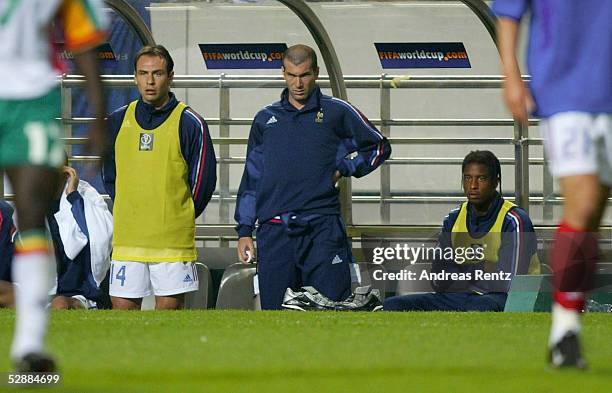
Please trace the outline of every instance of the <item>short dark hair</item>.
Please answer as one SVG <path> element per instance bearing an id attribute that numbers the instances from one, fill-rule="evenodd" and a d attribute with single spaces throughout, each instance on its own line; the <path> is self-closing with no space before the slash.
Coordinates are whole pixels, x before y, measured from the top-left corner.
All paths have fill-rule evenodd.
<path id="1" fill-rule="evenodd" d="M 477 150 L 475 151 L 471 151 L 464 159 L 462 165 L 462 174 L 463 174 L 467 165 L 472 164 L 480 164 L 485 166 L 490 177 L 498 181 L 499 182 L 500 190 L 501 192 L 501 166 L 499 160 L 491 151 L 485 150 Z"/>
<path id="2" fill-rule="evenodd" d="M 134 62 L 134 72 L 136 72 L 137 67 L 137 63 L 140 57 L 145 56 L 156 56 L 166 60 L 166 70 L 168 74 L 172 74 L 174 66 L 174 62 L 171 56 L 168 51 L 164 46 L 160 45 L 156 45 L 152 46 L 145 46 L 140 49 L 136 55 Z"/>
<path id="3" fill-rule="evenodd" d="M 287 60 L 291 62 L 292 64 L 297 65 L 301 64 L 308 60 L 311 60 L 311 67 L 314 71 L 318 66 L 317 61 L 317 57 L 316 53 L 313 48 L 306 45 L 301 44 L 297 44 L 290 47 L 283 53 L 282 61 L 284 66 L 284 61 Z"/>

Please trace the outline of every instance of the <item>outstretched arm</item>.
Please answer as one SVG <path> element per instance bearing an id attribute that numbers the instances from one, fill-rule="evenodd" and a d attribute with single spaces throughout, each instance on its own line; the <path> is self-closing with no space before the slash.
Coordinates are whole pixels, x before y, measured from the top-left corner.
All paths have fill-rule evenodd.
<path id="1" fill-rule="evenodd" d="M 516 15 L 516 17 L 512 16 L 500 15 L 497 24 L 497 38 L 501 61 L 502 72 L 505 77 L 503 88 L 503 98 L 508 109 L 512 114 L 515 119 L 523 123 L 528 122 L 528 114 L 535 108 L 534 101 L 521 77 L 521 73 L 516 54 L 520 23 L 520 17 L 525 10 L 524 6 L 517 9 L 509 8 L 500 2 L 495 6 L 504 12 Z M 514 5 L 522 2 L 516 2 Z"/>
<path id="2" fill-rule="evenodd" d="M 80 73 L 84 75 L 86 79 L 85 87 L 88 94 L 90 112 L 95 119 L 89 130 L 88 148 L 91 153 L 103 157 L 108 151 L 109 143 L 104 118 L 106 114 L 106 110 L 103 86 L 100 79 L 96 48 L 106 40 L 106 17 L 101 7 L 84 6 L 83 2 L 71 1 L 65 1 L 59 11 L 58 16 L 63 26 L 66 48 L 72 51 L 75 55 L 75 62 Z"/>

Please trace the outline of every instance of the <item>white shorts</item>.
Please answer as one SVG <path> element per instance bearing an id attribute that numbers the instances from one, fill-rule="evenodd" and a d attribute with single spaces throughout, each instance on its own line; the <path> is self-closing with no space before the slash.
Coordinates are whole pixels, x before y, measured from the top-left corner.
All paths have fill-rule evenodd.
<path id="1" fill-rule="evenodd" d="M 194 262 L 170 262 L 148 263 L 129 261 L 118 261 L 112 260 L 111 265 L 109 287 L 110 296 L 126 298 L 142 298 L 153 294 L 156 296 L 169 296 L 198 290 L 199 284 L 196 267 Z"/>
<path id="2" fill-rule="evenodd" d="M 612 114 L 594 114 L 582 112 L 563 112 L 542 120 L 540 126 L 544 140 L 544 144 L 549 163 L 551 173 L 556 178 L 568 176 L 590 174 L 598 174 L 602 184 L 612 185 Z"/>

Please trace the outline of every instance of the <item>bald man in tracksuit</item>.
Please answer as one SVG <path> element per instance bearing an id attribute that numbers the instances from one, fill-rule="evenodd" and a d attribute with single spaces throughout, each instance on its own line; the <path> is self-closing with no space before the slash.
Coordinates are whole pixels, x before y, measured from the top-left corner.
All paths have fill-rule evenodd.
<path id="1" fill-rule="evenodd" d="M 247 151 L 247 160 L 238 194 L 235 216 L 239 238 L 238 248 L 239 258 L 244 262 L 248 261 L 247 251 L 254 255 L 252 234 L 257 220 L 258 270 L 262 309 L 280 309 L 286 288 L 297 289 L 302 286 L 312 286 L 332 300 L 342 300 L 349 296 L 351 282 L 349 265 L 352 261 L 350 246 L 340 214 L 340 204 L 335 183 L 343 176 L 363 177 L 377 168 L 391 153 L 389 142 L 356 108 L 342 100 L 324 95 L 316 84 L 318 73 L 316 55 L 312 49 L 303 45 L 296 45 L 286 50 L 283 61 L 283 74 L 288 87 L 282 92 L 281 100 L 262 109 L 255 117 L 250 133 Z M 357 152 L 355 158 L 347 158 L 348 154 Z"/>

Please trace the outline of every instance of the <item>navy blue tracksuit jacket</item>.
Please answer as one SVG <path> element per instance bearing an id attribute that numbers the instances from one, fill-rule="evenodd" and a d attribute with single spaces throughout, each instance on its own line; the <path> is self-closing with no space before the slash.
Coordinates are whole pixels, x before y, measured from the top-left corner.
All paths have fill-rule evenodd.
<path id="1" fill-rule="evenodd" d="M 287 287 L 294 289 L 307 285 L 316 287 L 321 293 L 334 300 L 342 300 L 350 294 L 350 265 L 352 257 L 344 226 L 340 217 L 340 204 L 333 177 L 337 170 L 344 176 L 362 177 L 375 169 L 392 153 L 389 142 L 358 110 L 345 101 L 324 95 L 317 86 L 303 108 L 298 110 L 289 103 L 287 88 L 281 94 L 281 100 L 264 108 L 256 115 L 250 131 L 245 168 L 238 193 L 235 217 L 238 224 L 236 229 L 240 237 L 251 236 L 256 220 L 260 223 L 257 234 L 259 262 L 258 269 L 262 309 L 280 308 Z"/>
<path id="2" fill-rule="evenodd" d="M 247 160 L 239 189 L 235 214 L 238 236 L 251 236 L 256 220 L 263 222 L 283 213 L 292 212 L 303 214 L 339 214 L 340 205 L 337 190 L 332 182 L 333 175 L 337 169 L 344 176 L 362 177 L 374 170 L 391 154 L 390 142 L 355 107 L 343 100 L 324 95 L 317 86 L 305 106 L 299 110 L 289 104 L 287 88 L 281 94 L 281 100 L 262 109 L 255 117 L 250 132 L 247 151 Z M 347 156 L 352 153 L 358 153 L 353 159 Z"/>

